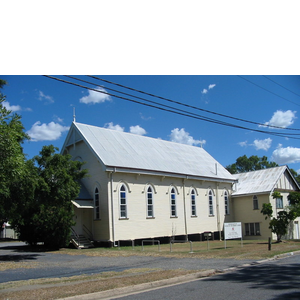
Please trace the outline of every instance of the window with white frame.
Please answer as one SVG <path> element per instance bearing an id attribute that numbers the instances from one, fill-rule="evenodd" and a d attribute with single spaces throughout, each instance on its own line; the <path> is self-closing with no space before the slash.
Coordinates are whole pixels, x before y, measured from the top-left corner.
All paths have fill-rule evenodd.
<path id="1" fill-rule="evenodd" d="M 276 197 L 276 208 L 279 209 L 283 209 L 283 198 L 282 197 L 278 197 L 277 199 Z"/>
<path id="2" fill-rule="evenodd" d="M 229 213 L 229 202 L 228 193 L 225 189 L 224 194 L 224 199 L 225 211 L 225 215 L 228 215 Z"/>
<path id="3" fill-rule="evenodd" d="M 213 194 L 212 190 L 209 190 L 208 196 L 209 204 L 209 215 L 212 216 L 214 215 L 213 198 Z"/>
<path id="4" fill-rule="evenodd" d="M 147 216 L 148 218 L 152 218 L 154 217 L 153 204 L 153 191 L 150 185 L 147 190 Z"/>
<path id="5" fill-rule="evenodd" d="M 127 218 L 127 193 L 125 185 L 123 184 L 120 188 L 120 218 Z"/>
<path id="6" fill-rule="evenodd" d="M 258 210 L 259 209 L 258 200 L 257 196 L 255 194 L 253 197 L 253 208 L 254 210 Z"/>
<path id="7" fill-rule="evenodd" d="M 191 192 L 191 214 L 192 216 L 196 216 L 196 194 L 194 188 Z"/>
<path id="8" fill-rule="evenodd" d="M 177 216 L 176 201 L 176 193 L 175 188 L 172 188 L 171 191 L 170 196 L 171 212 L 171 217 L 175 217 Z"/>
<path id="9" fill-rule="evenodd" d="M 94 218 L 96 219 L 100 219 L 100 206 L 99 195 L 99 191 L 97 187 L 96 187 L 94 191 Z"/>

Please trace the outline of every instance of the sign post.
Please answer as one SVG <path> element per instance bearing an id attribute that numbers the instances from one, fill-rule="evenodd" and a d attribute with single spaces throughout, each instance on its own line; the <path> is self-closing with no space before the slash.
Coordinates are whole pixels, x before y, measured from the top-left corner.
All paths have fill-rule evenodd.
<path id="1" fill-rule="evenodd" d="M 209 238 L 213 237 L 212 236 L 212 232 L 207 231 L 205 232 L 204 233 L 204 237 L 208 238 L 207 239 L 207 250 L 209 250 Z"/>
<path id="2" fill-rule="evenodd" d="M 233 222 L 231 223 L 224 223 L 224 232 L 225 248 L 226 250 L 226 240 L 229 239 L 234 239 L 241 238 L 241 248 L 242 246 L 242 235 L 241 222 Z"/>

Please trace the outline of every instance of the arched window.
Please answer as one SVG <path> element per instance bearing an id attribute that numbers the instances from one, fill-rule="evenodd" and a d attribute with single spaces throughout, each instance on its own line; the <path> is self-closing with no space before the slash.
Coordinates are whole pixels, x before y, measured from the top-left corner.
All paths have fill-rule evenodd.
<path id="1" fill-rule="evenodd" d="M 100 206 L 99 195 L 99 191 L 97 187 L 96 187 L 94 191 L 94 218 L 96 219 L 100 219 Z"/>
<path id="2" fill-rule="evenodd" d="M 125 185 L 123 184 L 120 188 L 120 218 L 127 218 L 127 194 Z"/>
<path id="3" fill-rule="evenodd" d="M 229 202 L 228 193 L 225 189 L 224 194 L 224 199 L 225 211 L 225 215 L 228 215 L 229 213 Z"/>
<path id="4" fill-rule="evenodd" d="M 210 189 L 208 194 L 209 206 L 209 215 L 213 216 L 214 214 L 213 199 L 213 194 L 211 190 Z"/>
<path id="5" fill-rule="evenodd" d="M 191 192 L 191 214 L 192 216 L 196 216 L 196 196 L 194 188 Z"/>
<path id="6" fill-rule="evenodd" d="M 172 188 L 171 191 L 170 195 L 171 211 L 171 217 L 175 217 L 177 216 L 176 201 L 176 193 L 175 188 Z"/>
<path id="7" fill-rule="evenodd" d="M 154 217 L 153 202 L 153 191 L 151 187 L 149 186 L 147 190 L 147 216 L 148 218 L 152 218 Z"/>

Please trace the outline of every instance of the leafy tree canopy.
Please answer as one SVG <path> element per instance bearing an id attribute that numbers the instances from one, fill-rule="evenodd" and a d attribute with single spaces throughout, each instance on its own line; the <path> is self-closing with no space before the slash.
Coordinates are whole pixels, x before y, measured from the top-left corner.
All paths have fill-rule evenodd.
<path id="1" fill-rule="evenodd" d="M 43 147 L 39 155 L 27 161 L 23 152 L 22 143 L 30 137 L 25 133 L 21 118 L 18 114 L 14 114 L 4 106 L 5 96 L 0 92 L 0 217 L 1 225 L 8 219 L 13 227 L 19 235 L 20 239 L 31 244 L 42 242 L 53 247 L 60 247 L 65 245 L 68 240 L 70 232 L 70 228 L 73 224 L 73 211 L 71 200 L 77 197 L 80 189 L 79 180 L 85 176 L 87 170 L 81 170 L 82 163 L 77 161 L 72 161 L 71 156 L 55 153 L 58 149 L 51 145 Z M 7 83 L 0 79 L 0 89 Z"/>
<path id="2" fill-rule="evenodd" d="M 21 122 L 21 116 L 14 114 L 4 106 L 5 96 L 0 92 L 0 218 L 1 228 L 4 221 L 6 221 L 8 217 L 8 209 L 10 206 L 11 195 L 10 194 L 11 186 L 15 181 L 19 181 L 24 173 L 25 160 L 25 156 L 21 145 L 24 140 L 29 139 L 28 135 L 24 132 L 24 128 Z M 6 83 L 5 81 L 0 79 L 0 90 Z"/>
<path id="3" fill-rule="evenodd" d="M 235 174 L 240 173 L 252 171 L 268 168 L 279 166 L 274 162 L 269 162 L 267 157 L 266 156 L 260 157 L 252 155 L 249 158 L 245 155 L 238 158 L 237 158 L 235 163 L 230 165 L 226 166 L 226 168 L 231 174 Z"/>
<path id="4" fill-rule="evenodd" d="M 292 192 L 288 195 L 288 199 L 291 205 L 284 210 L 278 212 L 276 217 L 273 217 L 273 211 L 271 203 L 263 203 L 261 213 L 265 215 L 265 219 L 270 218 L 269 227 L 273 233 L 277 235 L 277 242 L 281 242 L 282 236 L 286 234 L 288 229 L 288 225 L 289 225 L 291 221 L 295 220 L 296 218 L 300 216 L 300 192 Z M 271 195 L 275 199 L 281 196 L 280 192 L 276 191 Z"/>
<path id="5" fill-rule="evenodd" d="M 15 204 L 12 216 L 12 225 L 18 233 L 20 239 L 34 245 L 38 242 L 44 242 L 45 245 L 56 248 L 65 246 L 69 239 L 70 233 L 70 229 L 73 224 L 73 210 L 71 200 L 76 198 L 79 194 L 80 188 L 79 180 L 86 175 L 86 170 L 81 170 L 83 163 L 76 161 L 72 161 L 70 155 L 63 155 L 56 153 L 57 149 L 52 145 L 43 147 L 39 155 L 26 162 L 27 170 L 27 176 L 23 178 L 21 186 L 15 186 L 14 193 Z"/>

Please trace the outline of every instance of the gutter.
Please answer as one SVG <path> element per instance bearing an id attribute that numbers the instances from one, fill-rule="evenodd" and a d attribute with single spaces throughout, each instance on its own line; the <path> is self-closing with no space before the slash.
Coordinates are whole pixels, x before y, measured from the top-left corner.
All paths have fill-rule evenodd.
<path id="1" fill-rule="evenodd" d="M 158 176 L 169 177 L 196 180 L 215 182 L 222 183 L 237 183 L 238 181 L 237 179 L 233 178 L 234 179 L 221 178 L 209 177 L 193 175 L 189 175 L 177 173 L 164 172 L 141 169 L 126 168 L 114 166 L 106 166 L 106 167 L 105 171 L 110 172 L 127 173 L 143 175 L 149 175 Z"/>

